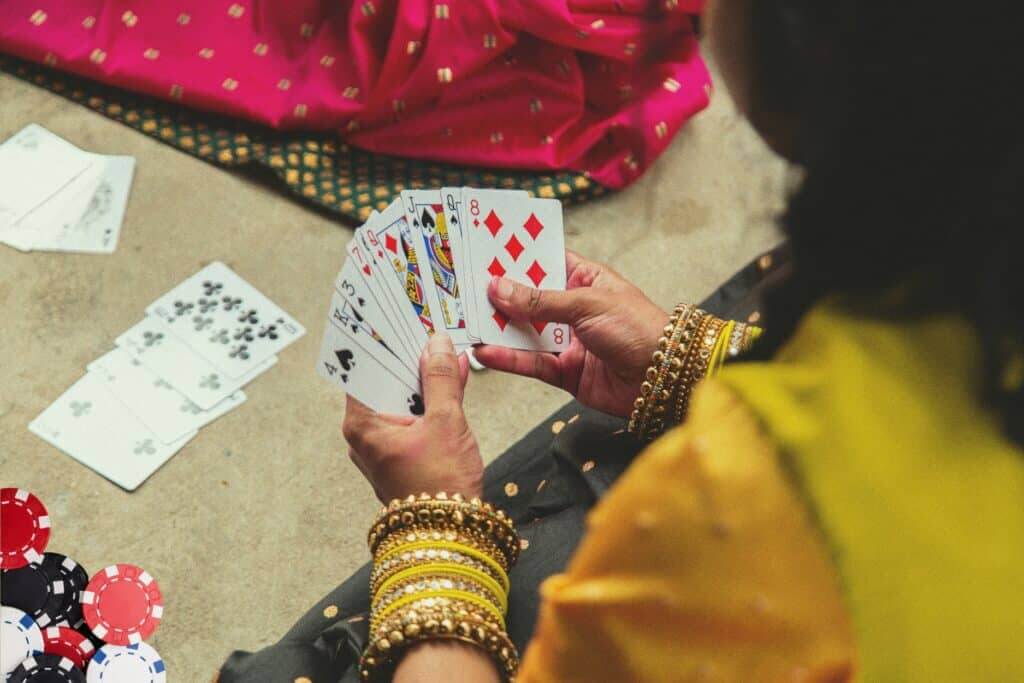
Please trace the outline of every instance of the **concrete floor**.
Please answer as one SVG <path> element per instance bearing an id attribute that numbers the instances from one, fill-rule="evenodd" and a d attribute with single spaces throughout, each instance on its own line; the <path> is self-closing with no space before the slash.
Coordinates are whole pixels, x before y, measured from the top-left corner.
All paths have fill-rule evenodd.
<path id="1" fill-rule="evenodd" d="M 0 73 L 0 140 L 35 121 L 89 151 L 135 155 L 138 165 L 119 249 L 113 256 L 26 253 L 0 248 L 0 484 L 31 489 L 48 505 L 53 525 L 50 548 L 74 557 L 91 571 L 118 561 L 144 565 L 159 581 L 167 600 L 163 624 L 150 642 L 165 656 L 172 681 L 207 681 L 232 648 L 255 649 L 275 641 L 310 605 L 367 559 L 364 533 L 377 507 L 371 491 L 347 458 L 340 430 L 344 397 L 313 372 L 332 284 L 352 230 L 244 177 L 210 166 L 43 90 Z M 136 492 L 129 495 L 29 433 L 25 425 L 80 376 L 89 362 L 112 347 L 116 336 L 141 318 L 146 304 L 214 258 L 226 262 L 301 321 L 310 333 L 282 353 L 278 365 L 246 388 L 249 402 L 210 426 Z M 781 206 L 785 170 L 737 116 L 724 90 L 717 93 L 713 105 L 682 132 L 656 166 L 629 190 L 566 212 L 567 245 L 585 255 L 611 264 L 667 308 L 679 300 L 699 300 L 755 255 L 779 241 L 771 220 Z M 487 459 L 494 456 L 567 399 L 562 392 L 529 381 L 488 372 L 471 377 L 466 409 Z"/>

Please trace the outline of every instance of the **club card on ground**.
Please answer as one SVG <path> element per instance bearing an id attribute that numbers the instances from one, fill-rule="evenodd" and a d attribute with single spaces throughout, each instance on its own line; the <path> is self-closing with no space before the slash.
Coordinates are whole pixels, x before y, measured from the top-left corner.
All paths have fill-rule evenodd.
<path id="1" fill-rule="evenodd" d="M 420 266 L 426 299 L 434 329 L 444 331 L 451 337 L 456 348 L 464 348 L 470 345 L 455 267 L 452 233 L 448 229 L 440 190 L 406 190 L 400 194 L 406 213 L 406 220 L 411 229 L 417 262 Z"/>
<path id="2" fill-rule="evenodd" d="M 325 326 L 325 331 L 317 363 L 317 373 L 374 411 L 384 413 L 404 415 L 420 415 L 424 412 L 421 390 L 408 387 L 349 336 L 346 330 L 328 321 Z"/>
<path id="3" fill-rule="evenodd" d="M 203 410 L 210 410 L 277 363 L 277 356 L 272 356 L 239 378 L 229 378 L 175 336 L 163 321 L 153 316 L 148 316 L 117 338 L 116 344 L 141 361 L 145 367 L 172 386 Z"/>
<path id="4" fill-rule="evenodd" d="M 186 444 L 196 434 L 193 432 L 170 444 L 165 444 L 115 397 L 98 375 L 88 372 L 32 422 L 28 428 L 36 435 L 119 486 L 130 491 L 134 490 Z"/>
<path id="5" fill-rule="evenodd" d="M 530 350 L 558 352 L 568 348 L 570 340 L 568 325 L 542 322 L 530 323 L 510 320 L 494 308 L 487 297 L 487 284 L 495 277 L 505 277 L 537 289 L 564 290 L 566 285 L 565 253 L 561 203 L 554 199 L 522 199 L 497 190 L 479 190 L 466 188 L 463 193 L 464 228 L 468 235 L 475 283 L 475 296 L 480 340 L 485 343 Z"/>
<path id="6" fill-rule="evenodd" d="M 213 262 L 152 303 L 146 310 L 147 314 L 156 316 L 163 320 L 174 334 L 222 372 L 232 378 L 242 377 L 253 368 L 277 353 L 304 334 L 304 327 L 250 284 L 221 262 Z"/>
<path id="7" fill-rule="evenodd" d="M 247 397 L 240 389 L 207 410 L 203 410 L 167 382 L 152 372 L 126 350 L 116 348 L 89 364 L 88 371 L 99 375 L 109 390 L 165 444 L 174 442 L 199 429 L 243 403 Z"/>

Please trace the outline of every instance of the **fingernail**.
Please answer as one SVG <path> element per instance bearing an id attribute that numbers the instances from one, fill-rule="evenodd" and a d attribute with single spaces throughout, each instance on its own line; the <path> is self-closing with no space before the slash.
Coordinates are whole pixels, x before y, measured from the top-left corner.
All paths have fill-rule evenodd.
<path id="1" fill-rule="evenodd" d="M 428 350 L 430 355 L 443 353 L 448 354 L 454 353 L 454 347 L 451 339 L 445 332 L 435 332 L 430 338 L 428 342 Z"/>
<path id="2" fill-rule="evenodd" d="M 509 301 L 513 293 L 514 283 L 509 279 L 501 277 L 497 279 L 496 294 L 498 298 L 504 301 Z"/>

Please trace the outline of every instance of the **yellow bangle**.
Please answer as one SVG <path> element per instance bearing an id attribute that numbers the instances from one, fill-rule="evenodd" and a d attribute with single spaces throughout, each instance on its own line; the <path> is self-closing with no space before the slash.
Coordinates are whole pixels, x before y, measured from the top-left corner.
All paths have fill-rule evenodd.
<path id="1" fill-rule="evenodd" d="M 504 616 L 497 610 L 495 606 L 486 600 L 472 593 L 456 590 L 424 590 L 403 597 L 390 604 L 378 614 L 373 615 L 375 623 L 379 624 L 386 620 L 388 616 L 398 609 L 413 602 L 430 598 L 447 598 L 459 600 L 472 604 L 486 611 L 504 629 Z"/>
<path id="2" fill-rule="evenodd" d="M 384 581 L 377 590 L 373 597 L 374 602 L 388 589 L 404 579 L 421 575 L 457 575 L 471 580 L 481 584 L 497 597 L 499 603 L 498 606 L 502 613 L 508 612 L 507 593 L 493 578 L 482 572 L 453 563 L 436 562 L 414 566 L 396 573 Z"/>
<path id="3" fill-rule="evenodd" d="M 729 321 L 719 335 L 712 353 L 706 376 L 710 377 L 717 373 L 724 364 L 729 343 L 736 325 L 735 321 Z"/>
<path id="4" fill-rule="evenodd" d="M 467 545 L 448 541 L 441 541 L 428 540 L 419 541 L 397 546 L 375 560 L 375 565 L 379 565 L 388 560 L 405 552 L 415 552 L 416 550 L 437 548 L 467 555 L 491 568 L 500 582 L 505 592 L 510 591 L 510 582 L 507 574 L 497 561 L 491 557 Z"/>

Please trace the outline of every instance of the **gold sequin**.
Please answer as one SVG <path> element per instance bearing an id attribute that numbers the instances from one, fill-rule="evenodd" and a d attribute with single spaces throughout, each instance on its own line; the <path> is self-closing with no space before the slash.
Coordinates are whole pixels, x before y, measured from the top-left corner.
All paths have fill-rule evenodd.
<path id="1" fill-rule="evenodd" d="M 587 460 L 582 464 L 581 468 L 582 472 L 588 472 L 592 470 L 595 466 L 595 462 L 592 460 Z"/>
<path id="2" fill-rule="evenodd" d="M 635 54 L 636 50 L 636 44 L 632 42 L 627 42 L 624 46 L 623 50 L 625 55 L 631 55 Z"/>
<path id="3" fill-rule="evenodd" d="M 488 33 L 483 36 L 483 44 L 484 48 L 488 49 L 492 49 L 496 47 L 497 43 L 497 38 L 495 34 L 491 33 Z"/>
<path id="4" fill-rule="evenodd" d="M 758 264 L 761 269 L 765 270 L 769 269 L 772 265 L 773 261 L 771 254 L 766 254 L 761 256 L 758 260 Z"/>
<path id="5" fill-rule="evenodd" d="M 523 552 L 524 551 L 529 548 L 530 542 L 529 544 L 529 540 L 525 538 L 521 538 L 520 541 L 520 548 Z"/>
<path id="6" fill-rule="evenodd" d="M 624 157 L 623 162 L 629 169 L 634 171 L 638 169 L 638 163 L 634 154 L 630 153 Z"/>
<path id="7" fill-rule="evenodd" d="M 173 99 L 180 100 L 183 94 L 183 86 L 175 84 L 171 86 L 169 93 Z"/>
<path id="8" fill-rule="evenodd" d="M 559 434 L 566 425 L 566 423 L 560 420 L 557 420 L 551 424 L 551 432 L 554 434 Z"/>
<path id="9" fill-rule="evenodd" d="M 438 82 L 443 83 L 450 83 L 453 79 L 453 75 L 451 67 L 444 67 L 437 70 L 437 76 Z"/>
<path id="10" fill-rule="evenodd" d="M 404 100 L 397 99 L 392 101 L 393 109 L 396 113 L 401 112 L 405 110 L 405 104 Z"/>
<path id="11" fill-rule="evenodd" d="M 226 163 L 232 161 L 233 157 L 230 149 L 225 149 L 218 152 L 217 158 L 219 162 Z"/>
<path id="12" fill-rule="evenodd" d="M 591 23 L 591 28 L 596 30 L 601 29 L 605 27 L 605 21 L 602 19 L 597 19 Z"/>
<path id="13" fill-rule="evenodd" d="M 198 51 L 198 55 L 202 58 L 207 60 L 212 59 L 216 52 L 211 48 L 203 48 Z"/>
<path id="14" fill-rule="evenodd" d="M 531 113 L 537 113 L 543 110 L 543 105 L 542 101 L 538 98 L 532 98 L 529 104 L 529 108 Z"/>
<path id="15" fill-rule="evenodd" d="M 236 90 L 239 84 L 237 80 L 229 77 L 222 82 L 222 86 L 225 90 L 232 91 Z"/>
<path id="16" fill-rule="evenodd" d="M 414 54 L 419 48 L 421 44 L 419 41 L 410 41 L 407 43 L 406 50 L 407 54 L 410 55 Z"/>
<path id="17" fill-rule="evenodd" d="M 546 486 L 547 481 L 548 480 L 545 479 L 541 480 L 537 487 L 536 491 L 539 492 Z"/>
<path id="18" fill-rule="evenodd" d="M 277 84 L 277 88 L 283 91 L 287 90 L 291 87 L 291 83 L 289 79 L 280 79 Z"/>
<path id="19" fill-rule="evenodd" d="M 665 138 L 668 133 L 668 127 L 666 122 L 662 121 L 656 124 L 654 128 L 658 139 Z"/>
<path id="20" fill-rule="evenodd" d="M 55 66 L 57 63 L 57 57 L 53 53 L 47 52 L 44 58 L 44 63 L 48 66 Z"/>
<path id="21" fill-rule="evenodd" d="M 300 35 L 305 38 L 311 38 L 313 35 L 313 26 L 310 24 L 302 24 L 300 28 Z"/>
<path id="22" fill-rule="evenodd" d="M 96 20 L 95 16 L 88 16 L 83 19 L 81 24 L 83 28 L 90 29 L 95 26 Z"/>
<path id="23" fill-rule="evenodd" d="M 294 683 L 312 683 L 312 680 L 309 678 L 304 676 L 300 676 L 294 680 Z"/>
<path id="24" fill-rule="evenodd" d="M 439 4 L 435 6 L 435 18 L 440 19 L 448 19 L 450 15 L 450 10 L 448 4 Z"/>
<path id="25" fill-rule="evenodd" d="M 256 44 L 253 49 L 254 54 L 258 56 L 265 56 L 268 52 L 269 46 L 265 43 L 260 42 Z"/>
<path id="26" fill-rule="evenodd" d="M 30 16 L 28 20 L 30 23 L 36 26 L 41 26 L 47 19 L 47 13 L 40 9 L 36 9 Z"/>
<path id="27" fill-rule="evenodd" d="M 293 113 L 296 118 L 305 118 L 308 112 L 308 108 L 306 104 L 297 104 L 294 109 Z"/>
<path id="28" fill-rule="evenodd" d="M 354 86 L 349 86 L 344 89 L 342 95 L 347 99 L 354 99 L 358 96 L 359 92 L 359 88 Z"/>
<path id="29" fill-rule="evenodd" d="M 581 415 L 577 414 L 573 416 L 568 420 L 568 424 L 572 424 L 580 419 L 580 416 Z"/>
<path id="30" fill-rule="evenodd" d="M 235 19 L 242 17 L 245 11 L 245 7 L 237 3 L 231 5 L 228 9 L 228 15 Z"/>
<path id="31" fill-rule="evenodd" d="M 106 53 L 102 49 L 96 48 L 91 52 L 89 57 L 90 61 L 96 64 L 102 64 L 106 58 Z"/>
<path id="32" fill-rule="evenodd" d="M 544 145 L 549 145 L 553 143 L 553 139 L 551 135 L 546 135 L 542 137 L 541 142 Z"/>
<path id="33" fill-rule="evenodd" d="M 376 13 L 376 9 L 373 2 L 367 1 L 362 4 L 361 9 L 363 16 L 371 16 Z"/>
<path id="34" fill-rule="evenodd" d="M 761 316 L 760 312 L 754 311 L 749 315 L 747 319 L 749 323 L 756 323 L 760 320 Z"/>
<path id="35" fill-rule="evenodd" d="M 346 126 L 346 128 L 349 132 L 353 132 L 359 129 L 359 125 L 358 121 L 354 120 L 350 120 Z"/>
<path id="36" fill-rule="evenodd" d="M 160 51 L 154 48 L 149 48 L 144 51 L 143 55 L 145 59 L 150 60 L 154 60 L 158 59 L 160 55 Z"/>
<path id="37" fill-rule="evenodd" d="M 667 91 L 675 93 L 680 89 L 681 85 L 679 81 L 674 78 L 671 77 L 664 79 L 663 86 Z"/>
<path id="38" fill-rule="evenodd" d="M 178 24 L 183 26 L 189 24 L 191 20 L 191 16 L 187 13 L 180 13 L 176 20 Z"/>
<path id="39" fill-rule="evenodd" d="M 503 134 L 499 131 L 495 131 L 497 132 L 492 132 L 490 136 L 490 140 L 492 144 L 497 144 L 503 142 Z"/>
<path id="40" fill-rule="evenodd" d="M 131 11 L 127 10 L 122 14 L 121 19 L 124 24 L 129 27 L 134 27 L 138 22 L 138 15 Z"/>
<path id="41" fill-rule="evenodd" d="M 519 490 L 518 485 L 514 482 L 509 482 L 505 484 L 504 489 L 505 494 L 509 497 L 513 497 L 517 495 Z"/>
<path id="42" fill-rule="evenodd" d="M 347 619 L 348 624 L 349 623 L 357 623 L 365 620 L 365 615 L 357 615 Z"/>
<path id="43" fill-rule="evenodd" d="M 335 61 L 335 57 L 329 55 L 325 55 L 321 57 L 319 62 L 322 67 L 328 68 L 334 65 Z"/>

